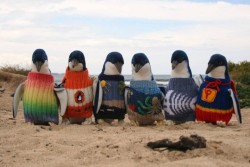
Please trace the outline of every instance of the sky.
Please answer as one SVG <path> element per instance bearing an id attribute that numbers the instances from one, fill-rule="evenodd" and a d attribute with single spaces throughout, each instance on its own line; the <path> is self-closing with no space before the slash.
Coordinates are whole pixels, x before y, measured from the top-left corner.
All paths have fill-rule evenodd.
<path id="1" fill-rule="evenodd" d="M 100 74 L 106 57 L 111 51 L 117 51 L 122 54 L 125 62 L 123 67 L 122 74 L 131 74 L 131 59 L 135 53 L 142 53 L 146 54 L 150 62 L 153 74 L 171 74 L 171 55 L 176 50 L 182 50 L 186 52 L 188 56 L 191 69 L 193 74 L 204 74 L 210 57 L 214 54 L 219 53 L 225 56 L 227 60 L 236 63 L 244 61 L 250 61 L 250 0 L 140 0 L 27 0 L 0 0 L 0 66 L 17 64 L 24 67 L 30 67 L 32 54 L 36 48 L 40 48 L 44 49 L 48 56 L 49 66 L 53 73 L 64 73 L 68 63 L 68 58 L 71 52 L 75 50 L 81 50 L 85 56 L 86 64 L 90 74 Z"/>

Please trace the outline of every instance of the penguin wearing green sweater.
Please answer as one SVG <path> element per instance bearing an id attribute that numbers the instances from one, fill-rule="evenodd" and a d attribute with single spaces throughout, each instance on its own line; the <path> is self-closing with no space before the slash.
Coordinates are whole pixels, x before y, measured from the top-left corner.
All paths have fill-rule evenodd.
<path id="1" fill-rule="evenodd" d="M 189 64 L 189 60 L 187 55 L 184 51 L 180 50 L 176 50 L 172 55 L 171 59 L 172 69 L 171 73 L 171 77 L 166 88 L 166 94 L 164 100 L 164 106 L 163 106 L 165 114 L 165 119 L 173 121 L 175 123 L 183 123 L 189 121 L 195 121 L 195 104 L 197 99 L 198 91 L 198 86 L 192 76 L 192 73 Z"/>
<path id="2" fill-rule="evenodd" d="M 214 54 L 210 58 L 206 72 L 207 75 L 199 90 L 198 95 L 195 111 L 196 111 L 196 120 L 214 124 L 221 121 L 227 125 L 231 119 L 233 114 L 235 114 L 239 122 L 242 123 L 242 121 L 240 109 L 239 102 L 236 89 L 234 83 L 230 78 L 228 70 L 228 66 L 226 58 L 220 54 Z"/>
<path id="3" fill-rule="evenodd" d="M 65 124 L 91 124 L 92 115 L 93 111 L 93 83 L 91 78 L 90 78 L 88 70 L 86 66 L 86 63 L 84 55 L 81 51 L 75 50 L 69 55 L 68 64 L 65 74 L 62 80 L 62 83 L 67 92 L 68 98 L 66 111 L 64 115 L 62 117 L 62 123 Z"/>
<path id="4" fill-rule="evenodd" d="M 130 87 L 126 88 L 125 95 L 125 99 L 128 117 L 132 125 L 142 126 L 151 125 L 155 124 L 156 122 L 159 124 L 163 124 L 164 120 L 164 115 L 163 115 L 161 102 L 162 102 L 164 96 L 153 77 L 151 69 L 151 66 L 147 57 L 144 53 L 138 53 L 133 56 L 131 63 L 132 65 L 132 78 L 130 82 Z"/>
<path id="5" fill-rule="evenodd" d="M 29 122 L 35 124 L 58 124 L 59 122 L 58 109 L 60 109 L 61 114 L 65 112 L 66 108 L 67 95 L 64 88 L 54 88 L 54 79 L 49 69 L 48 64 L 48 59 L 46 54 L 43 49 L 38 49 L 33 52 L 32 58 L 32 70 L 28 73 L 27 80 L 20 84 L 17 88 L 14 95 L 13 104 L 13 117 L 16 118 L 17 114 L 19 103 L 23 99 L 23 107 L 25 122 Z"/>

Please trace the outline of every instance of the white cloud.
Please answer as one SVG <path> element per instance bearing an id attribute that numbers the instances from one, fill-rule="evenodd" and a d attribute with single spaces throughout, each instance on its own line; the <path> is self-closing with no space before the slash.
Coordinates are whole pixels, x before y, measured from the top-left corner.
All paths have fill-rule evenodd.
<path id="1" fill-rule="evenodd" d="M 71 51 L 78 49 L 83 51 L 86 57 L 87 63 L 90 73 L 98 74 L 101 71 L 103 63 L 107 54 L 112 51 L 118 51 L 123 54 L 125 61 L 123 73 L 131 74 L 130 63 L 133 54 L 137 52 L 144 52 L 148 55 L 151 62 L 154 73 L 158 73 L 165 74 L 170 73 L 170 58 L 173 51 L 177 49 L 182 49 L 186 51 L 190 57 L 190 63 L 194 73 L 204 73 L 208 59 L 213 54 L 218 52 L 224 54 L 228 59 L 236 62 L 245 60 L 249 60 L 249 46 L 250 41 L 249 37 L 250 21 L 250 5 L 231 4 L 222 1 L 215 3 L 198 3 L 187 1 L 136 0 L 105 0 L 101 1 L 85 0 L 72 0 L 36 1 L 28 0 L 16 1 L 0 1 L 0 44 L 1 48 L 0 57 L 0 66 L 6 63 L 13 64 L 29 64 L 33 51 L 37 48 L 44 48 L 48 55 L 52 72 L 64 72 L 67 65 L 68 57 Z M 97 32 L 98 30 L 95 26 L 101 29 L 102 23 L 94 24 L 86 23 L 85 18 L 90 16 L 92 18 L 113 18 L 124 19 L 143 20 L 153 24 L 155 20 L 166 22 L 173 22 L 173 26 L 165 29 L 159 30 L 143 31 L 124 37 L 118 37 L 110 33 Z M 70 22 L 72 18 L 76 18 L 78 22 Z M 134 25 L 125 25 L 129 27 Z"/>

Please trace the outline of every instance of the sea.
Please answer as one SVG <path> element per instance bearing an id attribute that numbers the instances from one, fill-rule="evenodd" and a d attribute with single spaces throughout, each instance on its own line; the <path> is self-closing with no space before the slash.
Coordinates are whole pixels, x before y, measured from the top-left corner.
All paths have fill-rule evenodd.
<path id="1" fill-rule="evenodd" d="M 154 75 L 154 79 L 155 79 L 158 85 L 159 86 L 163 87 L 167 85 L 170 78 L 170 75 Z M 64 75 L 64 73 L 53 73 L 52 76 L 53 74 L 56 83 L 60 83 L 61 82 Z M 125 80 L 125 84 L 128 85 L 129 85 L 129 83 L 131 79 L 131 75 L 124 75 Z M 96 76 L 96 77 L 99 75 L 93 75 L 91 76 Z"/>

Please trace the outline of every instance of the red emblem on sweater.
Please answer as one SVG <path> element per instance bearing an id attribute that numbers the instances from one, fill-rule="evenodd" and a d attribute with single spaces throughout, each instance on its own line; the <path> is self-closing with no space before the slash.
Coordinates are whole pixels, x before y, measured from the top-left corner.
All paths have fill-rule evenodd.
<path id="1" fill-rule="evenodd" d="M 75 100 L 75 102 L 79 104 L 79 103 L 83 103 L 84 99 L 84 93 L 81 91 L 77 91 L 74 96 Z"/>

